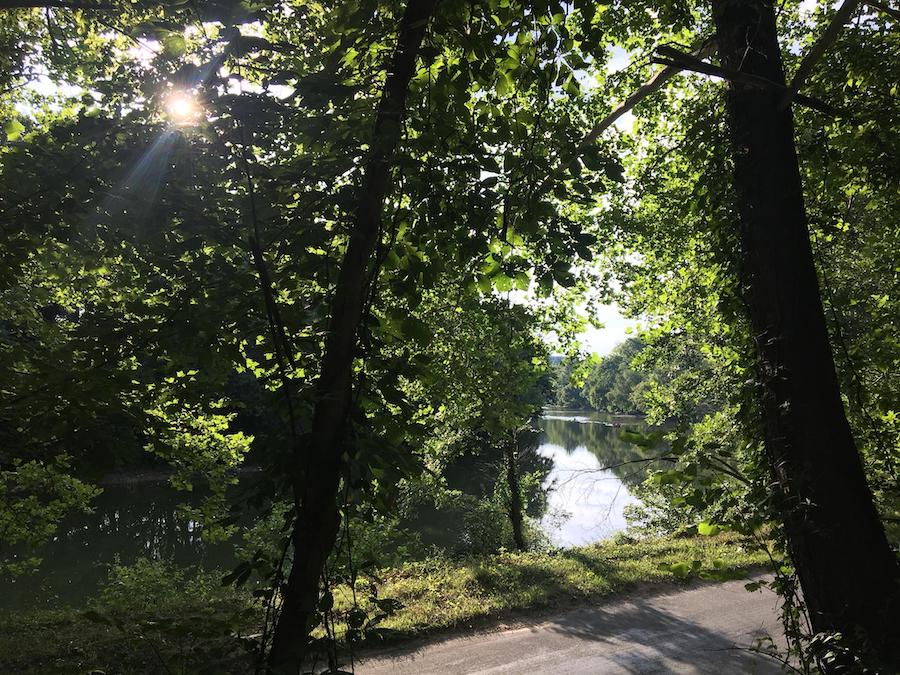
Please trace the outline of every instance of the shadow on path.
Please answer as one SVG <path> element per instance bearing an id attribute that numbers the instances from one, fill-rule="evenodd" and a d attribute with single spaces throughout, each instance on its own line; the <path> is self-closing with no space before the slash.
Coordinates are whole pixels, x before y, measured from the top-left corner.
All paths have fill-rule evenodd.
<path id="1" fill-rule="evenodd" d="M 780 634 L 774 596 L 747 593 L 739 581 L 672 593 L 638 596 L 605 605 L 575 609 L 516 629 L 453 638 L 384 652 L 363 659 L 355 671 L 363 675 L 529 673 L 780 673 L 779 665 L 769 658 L 746 651 L 762 634 Z"/>

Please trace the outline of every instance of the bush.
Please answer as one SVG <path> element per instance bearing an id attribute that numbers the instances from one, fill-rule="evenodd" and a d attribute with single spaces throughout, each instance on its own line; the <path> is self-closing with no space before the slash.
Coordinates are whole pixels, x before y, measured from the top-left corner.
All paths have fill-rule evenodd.
<path id="1" fill-rule="evenodd" d="M 90 604 L 94 606 L 131 613 L 139 613 L 151 610 L 158 611 L 174 606 L 197 605 L 234 598 L 234 589 L 222 587 L 221 581 L 222 573 L 218 571 L 206 571 L 194 566 L 188 567 L 179 567 L 169 560 L 154 560 L 140 557 L 131 565 L 114 564 L 110 568 L 107 580 L 102 587 L 97 600 Z"/>

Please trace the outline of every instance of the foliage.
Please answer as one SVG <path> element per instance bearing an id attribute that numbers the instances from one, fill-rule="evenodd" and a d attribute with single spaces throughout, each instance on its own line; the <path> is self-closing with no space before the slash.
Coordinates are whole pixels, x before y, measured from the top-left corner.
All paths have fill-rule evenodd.
<path id="1" fill-rule="evenodd" d="M 390 610 L 374 624 L 367 640 L 379 642 L 501 618 L 519 610 L 571 606 L 572 602 L 592 602 L 647 582 L 686 581 L 668 568 L 684 559 L 701 561 L 690 576 L 725 573 L 738 576 L 763 562 L 761 555 L 746 549 L 734 535 L 712 537 L 613 542 L 566 551 L 536 551 L 451 559 L 439 557 L 378 570 L 357 580 L 358 602 L 354 602 L 347 584 L 334 589 L 333 603 L 343 622 L 337 626 L 340 637 L 345 635 L 349 613 L 359 607 L 364 623 Z M 166 666 L 176 672 L 185 667 L 189 673 L 208 666 L 210 672 L 241 673 L 253 667 L 243 646 L 254 636 L 262 620 L 262 609 L 249 603 L 249 595 L 221 585 L 216 573 L 176 567 L 165 561 L 141 560 L 130 566 L 113 566 L 107 583 L 86 614 L 83 610 L 48 610 L 0 615 L 0 668 L 16 673 L 61 673 L 97 668 L 110 672 L 157 673 Z"/>
<path id="2" fill-rule="evenodd" d="M 0 666 L 4 671 L 22 673 L 120 672 L 139 673 L 178 672 L 240 673 L 252 668 L 252 659 L 246 648 L 262 617 L 260 609 L 251 604 L 249 596 L 221 586 L 218 573 L 178 567 L 167 561 L 142 559 L 129 566 L 113 565 L 106 584 L 87 609 L 63 609 L 19 612 L 1 616 Z"/>
<path id="3" fill-rule="evenodd" d="M 438 559 L 409 563 L 396 570 L 380 572 L 382 592 L 402 602 L 404 607 L 381 623 L 384 633 L 405 636 L 499 618 L 515 610 L 572 606 L 573 602 L 591 602 L 642 583 L 669 581 L 721 573 L 739 576 L 750 568 L 764 562 L 765 556 L 743 548 L 738 537 L 730 536 L 615 542 L 570 549 L 521 553 L 509 552 L 494 556 L 468 558 L 458 562 Z M 689 575 L 680 575 L 670 569 L 685 559 L 700 561 Z M 338 588 L 335 597 L 337 603 L 348 602 L 348 588 Z"/>
<path id="4" fill-rule="evenodd" d="M 52 538 L 63 515 L 72 511 L 89 511 L 90 501 L 99 491 L 71 476 L 69 472 L 71 468 L 69 458 L 63 454 L 54 458 L 52 463 L 47 464 L 34 460 L 26 462 L 19 460 L 15 462 L 12 469 L 0 471 L 0 540 L 4 544 L 0 550 L 0 576 L 22 574 L 38 567 L 42 559 L 32 553 Z"/>
<path id="5" fill-rule="evenodd" d="M 563 358 L 551 365 L 552 387 L 548 397 L 548 404 L 570 409 L 579 409 L 588 407 L 588 403 L 583 394 L 583 382 L 579 377 L 581 369 L 573 358 Z"/>
<path id="6" fill-rule="evenodd" d="M 232 590 L 223 588 L 220 582 L 221 574 L 192 567 L 178 567 L 170 561 L 140 558 L 130 565 L 115 564 L 110 567 L 107 578 L 97 598 L 97 606 L 109 608 L 122 615 L 137 614 L 151 609 L 162 610 L 188 601 L 199 604 L 213 603 L 232 596 Z"/>
<path id="7" fill-rule="evenodd" d="M 290 519 L 291 465 L 309 428 L 340 260 L 345 252 L 401 5 L 394 2 L 125 3 L 113 9 L 27 8 L 0 11 L 0 202 L 0 381 L 0 536 L 30 550 L 49 538 L 65 513 L 88 509 L 94 485 L 107 471 L 157 463 L 184 489 L 208 483 L 212 496 L 197 512 L 210 536 L 224 536 L 249 517 L 243 567 L 278 583 Z M 410 87 L 401 145 L 392 159 L 393 188 L 388 197 L 353 363 L 353 433 L 341 458 L 342 498 L 349 536 L 365 555 L 391 560 L 392 540 L 373 536 L 421 491 L 476 521 L 476 549 L 495 550 L 508 540 L 500 516 L 512 498 L 536 503 L 536 470 L 523 472 L 524 495 L 505 493 L 498 469 L 474 496 L 452 485 L 453 464 L 470 451 L 488 457 L 524 431 L 548 394 L 557 405 L 646 413 L 653 422 L 669 421 L 672 462 L 641 487 L 646 523 L 667 532 L 723 527 L 750 534 L 775 517 L 753 377 L 753 349 L 736 272 L 741 253 L 736 240 L 720 85 L 688 74 L 635 107 L 632 133 L 614 129 L 585 145 L 584 134 L 654 70 L 648 58 L 660 43 L 692 43 L 712 33 L 707 2 L 572 3 L 482 0 L 442 5 L 427 33 Z M 900 373 L 897 174 L 896 21 L 867 8 L 845 29 L 808 82 L 809 93 L 852 113 L 832 118 L 795 106 L 807 210 L 842 391 L 879 510 L 897 537 Z M 577 308 L 612 296 L 648 329 L 602 360 L 570 358 L 548 370 L 550 332 L 570 354 L 570 338 L 584 325 Z M 833 11 L 824 1 L 808 15 L 798 2 L 786 2 L 778 15 L 790 69 Z M 256 494 L 226 511 L 225 490 L 244 461 L 263 467 Z M 2 571 L 20 572 L 35 565 L 33 550 L 14 560 L 4 550 Z M 185 120 L 167 107 L 173 96 L 185 96 L 199 111 Z M 614 46 L 626 51 L 634 65 L 615 71 L 607 67 Z M 352 568 L 345 548 L 333 556 L 336 575 Z"/>
<path id="8" fill-rule="evenodd" d="M 701 346 L 680 335 L 659 331 L 651 332 L 640 338 L 630 338 L 618 345 L 605 357 L 567 357 L 552 365 L 552 390 L 548 399 L 548 404 L 569 408 L 588 408 L 614 414 L 645 414 L 652 423 L 697 421 L 710 412 L 717 410 L 724 402 L 713 380 L 715 365 Z"/>
<path id="9" fill-rule="evenodd" d="M 639 338 L 632 338 L 620 344 L 608 356 L 597 359 L 588 359 L 577 365 L 568 358 L 556 365 L 554 375 L 555 389 L 549 401 L 553 405 L 565 407 L 577 407 L 581 403 L 592 409 L 612 413 L 631 414 L 642 413 L 644 405 L 642 393 L 646 386 L 647 376 L 632 369 L 632 364 L 643 347 Z"/>

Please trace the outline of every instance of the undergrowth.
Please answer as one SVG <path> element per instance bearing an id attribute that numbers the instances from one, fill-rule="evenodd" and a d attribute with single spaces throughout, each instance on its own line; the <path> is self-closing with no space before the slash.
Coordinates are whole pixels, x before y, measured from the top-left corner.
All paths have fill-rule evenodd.
<path id="1" fill-rule="evenodd" d="M 512 552 L 461 559 L 436 558 L 402 565 L 356 580 L 358 608 L 354 613 L 350 588 L 344 585 L 333 589 L 337 636 L 341 640 L 347 636 L 347 618 L 365 613 L 369 620 L 377 618 L 377 630 L 367 632 L 370 640 L 400 640 L 437 631 L 483 626 L 533 610 L 561 609 L 596 602 L 607 596 L 649 583 L 670 582 L 687 583 L 696 578 L 721 579 L 741 577 L 749 569 L 764 563 L 764 554 L 746 549 L 735 535 L 721 535 L 714 537 L 666 538 L 637 541 L 625 539 L 565 550 L 518 553 Z M 221 574 L 178 568 L 166 562 L 141 560 L 130 566 L 114 566 L 103 591 L 84 608 L 7 612 L 0 615 L 0 671 L 28 675 L 59 673 L 198 673 L 245 673 L 253 671 L 253 651 L 264 614 L 248 592 L 219 584 Z"/>

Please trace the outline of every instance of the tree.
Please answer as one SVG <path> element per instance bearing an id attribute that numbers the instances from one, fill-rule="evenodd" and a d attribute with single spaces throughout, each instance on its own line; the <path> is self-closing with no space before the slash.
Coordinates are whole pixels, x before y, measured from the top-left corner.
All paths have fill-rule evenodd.
<path id="1" fill-rule="evenodd" d="M 632 338 L 620 344 L 608 355 L 602 358 L 599 364 L 592 366 L 585 376 L 583 394 L 592 408 L 612 413 L 627 413 L 640 412 L 637 402 L 632 399 L 632 394 L 644 378 L 632 368 L 632 362 L 640 352 L 643 346 L 639 338 Z"/>
<path id="2" fill-rule="evenodd" d="M 728 109 L 734 160 L 734 182 L 740 223 L 741 277 L 756 342 L 758 374 L 767 451 L 781 491 L 779 499 L 789 537 L 790 548 L 815 630 L 823 632 L 839 631 L 852 641 L 860 630 L 887 662 L 899 658 L 890 627 L 900 624 L 900 572 L 875 509 L 845 412 L 834 368 L 810 244 L 790 109 L 783 105 L 784 74 L 777 37 L 774 8 L 761 0 L 725 0 L 713 3 L 722 67 L 762 78 L 774 84 L 757 88 L 738 81 L 730 82 Z"/>
<path id="3" fill-rule="evenodd" d="M 573 409 L 586 407 L 588 403 L 584 396 L 582 389 L 576 380 L 576 369 L 579 365 L 574 357 L 566 357 L 552 364 L 552 384 L 548 402 L 552 405 Z"/>
<path id="4" fill-rule="evenodd" d="M 408 86 L 392 88 L 401 74 L 392 71 L 383 97 L 384 56 L 394 48 L 397 15 L 391 3 L 304 5 L 283 13 L 263 8 L 202 3 L 197 7 L 134 4 L 117 11 L 66 6 L 42 13 L 24 7 L 3 15 L 5 35 L 17 50 L 3 102 L 4 128 L 11 145 L 2 148 L 10 217 L 23 225 L 4 244 L 10 308 L 40 312 L 47 296 L 65 297 L 65 320 L 37 321 L 10 334 L 8 422 L 20 457 L 27 442 L 49 458 L 63 445 L 58 433 L 31 422 L 77 403 L 85 416 L 63 414 L 60 421 L 83 432 L 85 418 L 103 431 L 121 403 L 138 453 L 144 444 L 187 471 L 198 457 L 221 472 L 240 459 L 228 443 L 212 458 L 223 416 L 231 419 L 240 405 L 220 396 L 236 376 L 254 379 L 262 390 L 259 400 L 284 426 L 256 446 L 254 456 L 267 467 L 261 502 L 272 501 L 290 484 L 302 494 L 307 484 L 302 449 L 325 440 L 316 474 L 356 490 L 377 471 L 395 478 L 410 466 L 413 410 L 397 381 L 417 378 L 428 325 L 411 314 L 446 267 L 459 266 L 455 282 L 466 297 L 527 289 L 536 275 L 546 293 L 556 281 L 576 283 L 568 261 L 576 252 L 584 257 L 591 237 L 560 215 L 553 195 L 574 179 L 565 172 L 537 193 L 527 188 L 557 164 L 553 155 L 567 140 L 571 108 L 550 102 L 554 82 L 574 80 L 551 55 L 577 52 L 554 37 L 567 31 L 558 14 L 529 15 L 524 7 L 443 7 L 446 32 L 431 31 L 424 59 L 406 52 Z M 21 87 L 42 68 L 69 86 L 43 97 Z M 166 104 L 173 94 L 191 99 L 200 111 L 189 124 L 173 123 Z M 200 404 L 217 411 L 208 424 L 209 442 L 186 443 Z M 88 242 L 68 236 L 96 209 L 98 237 Z M 372 145 L 374 117 L 377 131 L 395 144 L 405 125 L 404 152 L 392 162 L 393 146 Z M 114 445 L 99 437 L 89 446 L 83 434 L 73 445 L 83 458 Z M 38 106 L 20 114 L 13 104 L 45 98 L 60 102 L 60 113 Z M 54 272 L 61 250 L 79 276 L 73 280 Z M 506 205 L 532 209 L 521 222 L 503 214 Z M 552 40 L 520 27 L 536 24 L 554 28 Z M 79 377 L 45 377 L 63 362 Z M 43 279 L 47 293 L 28 295 L 31 277 Z M 367 497 L 377 502 L 390 488 L 382 479 Z M 318 499 L 334 493 L 324 480 Z M 371 114 L 381 98 L 386 116 Z M 349 408 L 354 433 L 344 433 Z M 261 560 L 258 569 L 272 568 L 278 561 Z M 390 219 L 377 212 L 389 200 Z M 404 107 L 407 88 L 415 94 Z"/>
<path id="5" fill-rule="evenodd" d="M 434 380 L 428 384 L 428 399 L 433 407 L 440 410 L 446 426 L 435 438 L 474 437 L 486 446 L 483 454 L 500 457 L 496 479 L 503 481 L 505 508 L 511 524 L 514 543 L 519 550 L 527 549 L 523 503 L 524 497 L 520 479 L 521 453 L 533 449 L 535 433 L 530 424 L 540 411 L 549 387 L 549 378 L 545 369 L 548 348 L 537 335 L 540 326 L 544 325 L 539 315 L 527 306 L 509 304 L 506 299 L 463 296 L 454 313 L 433 312 L 435 339 L 430 349 L 435 352 L 431 364 Z"/>
<path id="6" fill-rule="evenodd" d="M 354 222 L 332 301 L 328 333 L 320 376 L 316 385 L 317 394 L 308 446 L 296 449 L 294 500 L 297 513 L 292 539 L 294 551 L 293 563 L 280 610 L 269 660 L 271 671 L 278 673 L 297 672 L 305 654 L 306 636 L 312 628 L 319 601 L 319 580 L 324 564 L 334 546 L 340 523 L 337 501 L 343 445 L 352 398 L 352 369 L 360 324 L 364 316 L 366 295 L 377 274 L 374 257 L 380 232 L 384 202 L 390 187 L 392 160 L 401 134 L 409 83 L 415 72 L 419 49 L 435 5 L 434 0 L 410 0 L 400 22 L 396 47 L 390 63 L 372 134 L 371 147 L 360 191 Z"/>
<path id="7" fill-rule="evenodd" d="M 145 446 L 183 472 L 197 467 L 223 478 L 249 449 L 266 465 L 262 503 L 294 493 L 297 553 L 273 656 L 274 667 L 294 668 L 321 600 L 319 578 L 350 497 L 388 508 L 393 482 L 415 473 L 426 427 L 421 418 L 437 399 L 420 391 L 451 392 L 428 372 L 453 337 L 434 329 L 453 322 L 425 314 L 425 297 L 440 287 L 445 313 L 514 290 L 546 297 L 555 286 L 571 290 L 552 310 L 558 332 L 573 331 L 572 298 L 587 286 L 579 262 L 597 258 L 616 267 L 633 311 L 661 317 L 650 350 L 671 338 L 687 350 L 690 376 L 658 377 L 658 408 L 678 408 L 665 398 L 735 393 L 715 414 L 745 417 L 742 424 L 707 425 L 707 441 L 720 428 L 752 445 L 756 438 L 746 383 L 754 334 L 776 338 L 757 343 L 769 447 L 781 487 L 810 500 L 801 522 L 790 500 L 783 505 L 801 576 L 821 626 L 846 628 L 863 615 L 878 583 L 894 575 L 842 409 L 810 253 L 791 123 L 780 60 L 772 11 L 761 3 L 699 3 L 638 1 L 625 3 L 501 2 L 443 3 L 429 22 L 431 3 L 413 0 L 405 24 L 395 2 L 220 2 L 50 4 L 1 7 L 4 235 L 0 289 L 4 312 L 0 428 L 4 480 L 15 480 L 14 461 L 37 462 L 61 489 L 69 471 L 83 477 L 137 457 Z M 791 91 L 796 109 L 814 230 L 823 239 L 858 222 L 863 247 L 847 238 L 820 264 L 839 365 L 859 443 L 885 508 L 896 493 L 896 385 L 890 377 L 900 359 L 889 326 L 896 321 L 893 212 L 897 110 L 890 94 L 891 14 L 880 9 L 843 34 L 831 20 L 821 34 L 839 40 L 833 57 L 826 40 L 807 52 L 835 59 L 828 68 L 801 67 L 811 91 Z M 511 438 L 527 416 L 530 394 L 506 407 L 501 394 L 465 380 L 468 409 L 457 419 L 488 427 L 513 461 Z M 736 192 L 744 225 L 737 232 L 725 184 L 730 168 L 716 85 L 675 78 L 685 67 L 730 80 Z M 487 381 L 508 377 L 530 393 L 535 349 L 508 340 L 501 367 L 479 361 Z M 661 57 L 667 67 L 642 84 L 644 68 L 605 71 L 612 45 Z M 463 354 L 511 315 L 499 310 L 477 315 L 452 350 Z M 282 425 L 251 442 L 239 414 L 248 399 Z M 166 123 L 166 100 L 175 93 L 192 96 L 203 111 L 191 125 Z M 858 515 L 864 525 L 850 557 L 828 558 L 836 523 L 848 528 Z M 778 17 L 788 43 L 804 46 L 815 37 L 788 2 Z M 618 134 L 612 124 L 632 110 L 658 133 L 653 138 Z M 837 86 L 857 116 L 823 124 L 820 115 Z M 869 581 L 838 579 L 839 561 L 862 560 L 869 551 Z M 620 409 L 632 395 L 633 373 L 609 386 Z M 705 62 L 718 21 L 724 68 Z M 739 30 L 764 19 L 744 62 Z M 28 85 L 43 74 L 66 86 L 47 94 Z M 857 604 L 822 599 L 824 578 Z M 757 479 L 763 464 L 748 450 L 739 469 Z M 823 410 L 838 442 L 812 428 Z M 741 268 L 751 319 L 743 318 L 737 268 Z M 675 413 L 696 422 L 699 407 L 693 399 Z M 721 476 L 743 475 L 717 455 Z M 858 317 L 853 332 L 841 329 L 840 314 Z M 580 397 L 566 372 L 560 392 Z M 264 559 L 255 569 L 276 569 L 280 562 Z M 20 474 L 35 486 L 40 470 Z M 670 43 L 691 44 L 692 57 Z M 837 144 L 838 162 L 823 156 Z M 763 130 L 751 113 L 772 122 Z M 834 14 L 851 16 L 854 2 Z"/>

